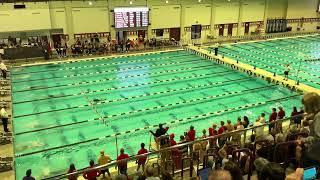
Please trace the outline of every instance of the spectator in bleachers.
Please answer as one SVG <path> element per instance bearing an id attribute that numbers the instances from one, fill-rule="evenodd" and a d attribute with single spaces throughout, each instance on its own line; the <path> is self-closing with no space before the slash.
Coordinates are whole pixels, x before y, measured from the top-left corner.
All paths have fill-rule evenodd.
<path id="1" fill-rule="evenodd" d="M 194 130 L 194 126 L 190 126 L 190 129 L 187 134 L 188 138 L 188 141 L 194 141 L 195 139 L 196 131 Z"/>
<path id="2" fill-rule="evenodd" d="M 208 144 L 208 141 L 203 141 L 202 143 L 201 141 L 201 146 L 203 151 L 205 151 Z M 200 138 L 204 139 L 207 138 L 206 131 L 206 129 L 203 129 L 202 133 L 202 137 Z"/>
<path id="3" fill-rule="evenodd" d="M 246 116 L 244 116 L 243 119 L 243 124 L 244 128 L 248 128 L 250 123 L 249 118 Z"/>
<path id="4" fill-rule="evenodd" d="M 2 60 L 0 63 L 0 67 L 2 75 L 2 76 L 5 80 L 7 76 L 7 71 L 8 71 L 6 66 L 3 62 Z"/>
<path id="5" fill-rule="evenodd" d="M 137 171 L 139 171 L 141 165 L 142 168 L 143 173 L 144 172 L 146 160 L 147 160 L 147 156 L 143 156 L 145 157 L 141 157 L 137 159 L 136 163 L 138 164 Z M 143 143 L 141 143 L 141 148 L 138 152 L 137 155 L 140 155 L 148 153 L 148 151 L 149 150 L 145 149 L 145 144 Z"/>
<path id="6" fill-rule="evenodd" d="M 232 124 L 231 120 L 227 120 L 227 125 L 226 125 L 228 132 L 232 132 L 234 130 L 234 126 Z"/>
<path id="7" fill-rule="evenodd" d="M 263 158 L 259 158 L 254 161 L 254 164 L 257 171 L 258 177 L 259 180 L 281 180 L 285 179 L 285 172 L 284 168 L 282 168 L 280 164 L 271 162 Z"/>
<path id="8" fill-rule="evenodd" d="M 121 174 L 127 175 L 127 161 L 120 161 L 122 162 L 118 162 L 118 166 L 120 174 Z M 117 158 L 117 161 L 128 159 L 129 159 L 129 155 L 124 153 L 124 149 L 122 147 L 120 150 L 120 154 Z"/>
<path id="9" fill-rule="evenodd" d="M 255 130 L 254 130 L 256 135 L 256 139 L 259 140 L 261 140 L 263 138 L 264 134 L 264 127 L 263 126 L 261 127 L 255 128 Z M 262 122 L 261 124 L 260 119 L 257 119 L 253 126 L 258 126 L 262 125 Z"/>
<path id="10" fill-rule="evenodd" d="M 219 135 L 224 134 L 228 132 L 227 127 L 225 125 L 224 121 L 221 121 L 220 123 L 221 127 L 218 129 L 218 133 Z M 223 146 L 225 143 L 227 139 L 227 136 L 221 136 L 223 137 L 219 137 L 218 140 L 219 147 L 223 147 Z"/>
<path id="11" fill-rule="evenodd" d="M 187 134 L 187 141 L 190 142 L 195 140 L 196 131 L 194 130 L 194 126 L 190 126 L 190 129 Z M 189 147 L 189 151 L 192 152 L 193 148 L 193 147 L 191 144 Z"/>
<path id="12" fill-rule="evenodd" d="M 230 172 L 232 179 L 233 180 L 243 180 L 243 176 L 242 175 L 241 170 L 237 164 L 231 161 L 227 162 L 226 162 L 224 166 L 224 170 L 226 170 Z"/>
<path id="13" fill-rule="evenodd" d="M 209 180 L 232 180 L 232 177 L 229 171 L 223 170 L 214 170 L 209 177 Z"/>
<path id="14" fill-rule="evenodd" d="M 26 176 L 23 177 L 23 180 L 35 180 L 35 178 L 31 175 L 32 173 L 31 169 L 28 169 L 26 172 Z"/>
<path id="15" fill-rule="evenodd" d="M 101 150 L 100 153 L 100 155 L 98 159 L 98 165 L 100 166 L 105 165 L 111 162 L 111 158 L 107 155 L 106 156 L 103 150 Z M 103 178 L 107 177 L 105 175 L 106 172 L 110 178 L 110 176 L 111 176 L 108 168 L 103 168 L 105 169 L 101 169 L 101 173 L 103 176 Z"/>
<path id="16" fill-rule="evenodd" d="M 269 117 L 269 123 L 274 122 L 272 121 L 276 121 L 278 115 L 276 111 L 276 108 L 272 108 L 272 112 Z M 269 133 L 271 133 L 275 125 L 274 124 L 270 124 L 269 127 Z"/>
<path id="17" fill-rule="evenodd" d="M 87 169 L 83 174 L 84 179 L 93 180 L 97 180 L 97 176 L 98 178 L 101 174 L 100 175 L 100 171 L 99 171 L 95 169 L 94 170 L 95 165 L 93 160 L 90 160 L 89 164 L 90 164 L 89 168 L 87 168 Z"/>
<path id="18" fill-rule="evenodd" d="M 305 153 L 302 157 L 303 157 L 303 162 L 304 166 L 313 166 L 315 165 L 320 166 L 319 154 L 320 150 L 320 96 L 316 93 L 308 93 L 304 95 L 302 102 L 304 104 L 305 110 L 308 115 L 308 119 L 312 120 L 310 124 L 309 123 L 310 131 L 309 137 L 302 139 L 302 140 L 307 147 L 307 149 Z"/>
<path id="19" fill-rule="evenodd" d="M 240 121 L 243 126 L 243 122 L 241 121 L 241 117 L 238 117 L 237 119 L 237 123 L 234 125 L 237 126 L 240 124 Z"/>
<path id="20" fill-rule="evenodd" d="M 293 107 L 293 111 L 291 113 L 291 121 L 299 127 L 301 126 L 301 118 L 298 118 L 299 112 L 297 111 L 297 107 Z"/>
<path id="21" fill-rule="evenodd" d="M 160 137 L 166 134 L 169 128 L 170 127 L 163 128 L 163 124 L 159 124 L 159 128 L 157 129 L 155 133 L 154 132 L 150 130 L 150 133 L 154 136 L 157 143 L 159 143 L 160 140 L 160 145 L 166 144 L 165 143 L 165 139 L 159 139 Z"/>
<path id="22" fill-rule="evenodd" d="M 212 127 L 210 127 L 208 131 L 209 131 L 209 137 L 213 137 L 213 136 L 217 135 L 217 129 L 216 131 L 217 125 L 215 124 L 213 124 Z M 214 139 L 210 139 L 209 142 L 209 147 L 212 148 L 216 146 L 216 139 L 212 138 Z"/>
<path id="23" fill-rule="evenodd" d="M 9 130 L 7 126 L 8 125 L 8 121 L 9 117 L 7 112 L 6 111 L 4 107 L 2 107 L 0 111 L 0 118 L 1 118 L 4 130 L 4 132 L 9 132 Z"/>
<path id="24" fill-rule="evenodd" d="M 168 171 L 164 170 L 162 171 L 161 172 L 161 176 L 163 180 L 173 180 L 173 177 L 172 176 Z"/>
<path id="25" fill-rule="evenodd" d="M 310 132 L 309 122 L 306 120 L 305 119 L 302 123 L 302 128 L 300 130 L 301 133 L 304 133 L 309 134 Z"/>
<path id="26" fill-rule="evenodd" d="M 182 157 L 187 157 L 188 155 L 188 147 L 186 146 L 181 146 L 183 147 L 179 147 L 179 150 L 182 155 Z M 181 135 L 180 138 L 179 144 L 183 144 L 187 142 L 185 139 L 185 136 Z"/>
<path id="27" fill-rule="evenodd" d="M 242 136 L 243 132 L 236 132 L 238 133 L 233 133 L 232 138 L 232 142 L 239 145 L 241 144 L 241 134 Z M 243 126 L 241 121 L 242 120 L 238 121 L 238 123 L 235 128 L 237 129 L 235 130 L 243 130 L 244 128 L 244 126 Z"/>
<path id="28" fill-rule="evenodd" d="M 285 180 L 302 180 L 303 178 L 304 173 L 304 169 L 300 168 L 298 168 L 295 170 L 296 171 L 286 176 Z"/>
<path id="29" fill-rule="evenodd" d="M 172 133 L 171 135 L 170 133 L 170 138 L 169 143 L 170 141 L 170 146 L 175 146 L 177 144 L 175 140 L 174 139 L 175 135 Z"/>
<path id="30" fill-rule="evenodd" d="M 146 169 L 146 176 L 147 176 L 146 180 L 160 180 L 160 178 L 156 176 L 156 174 L 155 169 L 151 166 L 147 166 Z"/>
<path id="31" fill-rule="evenodd" d="M 282 107 L 279 107 L 279 111 L 277 115 L 279 116 L 276 118 L 281 119 L 285 118 L 286 114 Z"/>
<path id="32" fill-rule="evenodd" d="M 69 168 L 67 172 L 69 174 L 69 173 L 73 173 L 77 172 L 77 171 L 74 164 L 70 164 Z M 70 175 L 68 176 L 68 180 L 77 180 L 78 178 L 78 174 L 72 174 L 74 175 Z"/>
<path id="33" fill-rule="evenodd" d="M 260 117 L 259 118 L 260 123 L 264 124 L 266 121 L 265 117 L 265 113 L 261 113 Z"/>

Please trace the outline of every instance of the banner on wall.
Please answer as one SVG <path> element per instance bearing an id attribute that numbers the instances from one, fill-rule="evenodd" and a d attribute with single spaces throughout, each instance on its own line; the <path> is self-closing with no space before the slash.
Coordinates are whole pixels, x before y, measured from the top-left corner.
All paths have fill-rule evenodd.
<path id="1" fill-rule="evenodd" d="M 202 26 L 200 25 L 192 25 L 191 28 L 191 39 L 200 39 L 201 38 L 201 34 Z"/>

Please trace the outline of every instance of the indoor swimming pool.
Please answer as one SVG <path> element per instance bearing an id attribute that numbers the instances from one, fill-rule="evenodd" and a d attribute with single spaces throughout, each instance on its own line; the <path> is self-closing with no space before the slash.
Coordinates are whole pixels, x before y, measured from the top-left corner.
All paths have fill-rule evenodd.
<path id="1" fill-rule="evenodd" d="M 72 162 L 79 169 L 87 167 L 90 159 L 96 160 L 100 150 L 104 150 L 113 159 L 117 158 L 116 140 L 119 149 L 123 147 L 130 156 L 136 154 L 142 141 L 149 147 L 150 138 L 149 130 L 155 130 L 159 123 L 164 123 L 170 127 L 169 133 L 175 133 L 177 142 L 179 136 L 189 129 L 190 125 L 194 125 L 199 137 L 202 129 L 207 129 L 214 123 L 219 124 L 220 120 L 236 122 L 237 117 L 247 115 L 252 123 L 263 111 L 268 115 L 273 107 L 282 106 L 289 114 L 293 106 L 301 106 L 301 95 L 283 87 L 275 85 L 202 58 L 196 55 L 181 50 L 172 52 L 152 53 L 146 55 L 111 58 L 101 58 L 72 62 L 18 67 L 13 69 L 11 73 L 12 78 L 14 129 L 15 138 L 14 143 L 16 174 L 16 179 L 21 179 L 25 173 L 26 169 L 34 169 L 33 174 L 37 179 L 65 173 Z M 280 54 L 293 55 L 291 45 L 301 49 L 297 53 L 309 52 L 309 48 L 319 47 L 319 42 L 309 45 L 308 41 L 319 37 L 282 40 L 276 43 L 280 44 L 276 50 L 283 49 L 279 55 L 271 51 L 270 47 L 275 46 L 273 41 L 227 46 L 221 50 L 227 56 L 235 57 L 240 56 L 244 57 L 243 61 L 248 63 L 247 58 L 260 64 L 272 67 L 279 66 L 268 61 L 274 56 L 289 62 L 294 67 L 298 64 L 298 60 L 290 57 L 285 58 Z M 306 69 L 314 75 L 319 76 L 318 61 L 311 66 L 303 62 L 301 67 Z M 319 82 L 319 77 L 318 79 L 308 74 L 300 73 L 304 78 Z M 258 58 L 263 50 L 267 52 L 260 62 Z M 253 59 L 246 54 L 258 57 Z"/>

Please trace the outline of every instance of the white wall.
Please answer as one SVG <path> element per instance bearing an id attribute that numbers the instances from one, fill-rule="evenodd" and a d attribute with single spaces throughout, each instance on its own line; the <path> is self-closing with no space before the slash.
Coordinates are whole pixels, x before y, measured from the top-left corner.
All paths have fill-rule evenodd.
<path id="1" fill-rule="evenodd" d="M 106 8 L 74 8 L 72 9 L 73 23 L 74 34 L 81 33 L 85 33 L 104 32 L 109 32 L 110 30 L 109 22 L 108 9 Z"/>
<path id="2" fill-rule="evenodd" d="M 154 29 L 171 28 L 176 27 L 180 27 L 180 23 L 181 19 L 180 18 L 181 9 L 180 5 L 169 5 L 165 6 L 153 6 L 149 15 L 151 18 L 150 17 L 151 23 L 151 28 Z"/>
<path id="3" fill-rule="evenodd" d="M 211 19 L 211 5 L 207 4 L 202 4 L 204 5 L 191 5 L 183 6 L 185 13 L 184 18 L 183 16 L 184 26 L 187 27 L 197 24 L 206 25 L 210 25 Z"/>
<path id="4" fill-rule="evenodd" d="M 262 21 L 263 21 L 264 17 L 264 13 L 265 5 L 264 0 L 247 0 L 243 2 L 242 11 L 242 16 L 241 18 L 242 22 Z"/>
<path id="5" fill-rule="evenodd" d="M 231 2 L 224 1 L 226 2 L 222 2 L 216 3 L 214 4 L 215 8 L 215 12 L 214 19 L 215 24 L 235 23 L 238 23 L 239 15 L 239 3 L 237 2 L 229 1 Z"/>
<path id="6" fill-rule="evenodd" d="M 31 3 L 26 3 L 26 8 L 24 9 L 14 9 L 12 3 L 7 3 L 9 4 L 0 5 L 0 19 L 1 25 L 0 30 L 1 32 L 12 31 L 23 31 L 28 30 L 47 29 L 51 29 L 50 15 L 49 11 L 48 4 L 44 3 L 35 4 Z"/>
<path id="7" fill-rule="evenodd" d="M 286 19 L 300 18 L 304 17 L 305 18 L 314 18 L 318 16 L 319 14 L 316 12 L 318 3 L 320 1 L 316 0 L 288 0 L 288 7 Z"/>
<path id="8" fill-rule="evenodd" d="M 57 29 L 59 28 L 63 29 L 64 34 L 68 32 L 67 25 L 66 15 L 66 11 L 65 8 L 53 8 L 55 9 L 50 9 L 51 25 L 51 26 L 53 29 Z"/>

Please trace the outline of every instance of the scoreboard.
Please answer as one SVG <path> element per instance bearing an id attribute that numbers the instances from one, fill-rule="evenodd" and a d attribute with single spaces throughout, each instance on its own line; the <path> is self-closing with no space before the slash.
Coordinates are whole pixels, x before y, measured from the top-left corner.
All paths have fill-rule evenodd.
<path id="1" fill-rule="evenodd" d="M 134 7 L 132 8 L 116 8 L 114 9 L 115 23 L 115 28 L 132 28 L 143 27 L 147 27 L 149 23 L 149 9 L 146 7 Z"/>

